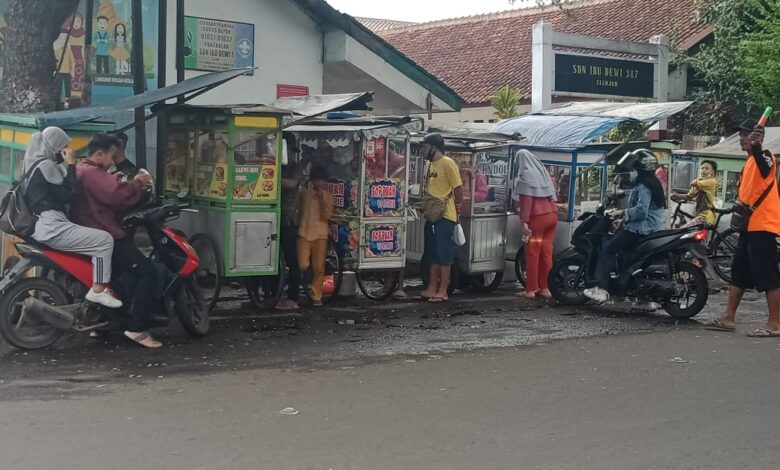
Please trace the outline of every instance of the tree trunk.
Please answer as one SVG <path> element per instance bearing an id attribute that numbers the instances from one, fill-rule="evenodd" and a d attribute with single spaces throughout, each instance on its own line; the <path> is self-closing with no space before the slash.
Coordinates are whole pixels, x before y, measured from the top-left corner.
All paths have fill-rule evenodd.
<path id="1" fill-rule="evenodd" d="M 53 48 L 53 44 L 65 19 L 75 11 L 80 0 L 10 0 L 6 12 L 6 18 L 8 30 L 5 45 L 5 62 L 3 84 L 0 90 L 0 110 L 11 113 L 22 112 L 53 111 L 58 107 L 60 97 L 54 79 L 56 64 Z"/>

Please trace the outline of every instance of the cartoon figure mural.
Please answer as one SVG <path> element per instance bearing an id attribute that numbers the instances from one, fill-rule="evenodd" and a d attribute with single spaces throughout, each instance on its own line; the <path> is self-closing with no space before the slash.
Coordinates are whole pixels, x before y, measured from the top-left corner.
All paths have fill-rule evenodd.
<path id="1" fill-rule="evenodd" d="M 93 36 L 92 41 L 95 52 L 96 66 L 96 73 L 108 75 L 110 73 L 109 66 L 109 48 L 113 39 L 111 35 L 108 31 L 109 23 L 109 17 L 101 15 L 96 19 L 97 29 Z"/>
<path id="2" fill-rule="evenodd" d="M 85 37 L 86 33 L 83 16 L 77 12 L 72 16 L 66 19 L 61 26 L 60 33 L 53 45 L 54 53 L 57 60 L 57 82 L 68 107 L 78 104 L 82 99 L 85 74 Z"/>
<path id="3" fill-rule="evenodd" d="M 116 60 L 116 73 L 119 75 L 129 75 L 131 71 L 130 68 L 130 53 L 128 49 L 126 26 L 124 23 L 117 23 L 114 28 L 114 46 L 111 52 L 111 56 Z"/>

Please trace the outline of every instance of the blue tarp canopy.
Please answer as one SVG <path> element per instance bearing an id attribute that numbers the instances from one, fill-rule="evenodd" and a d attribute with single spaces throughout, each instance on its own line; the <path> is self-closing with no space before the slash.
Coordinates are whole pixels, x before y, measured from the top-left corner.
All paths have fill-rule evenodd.
<path id="1" fill-rule="evenodd" d="M 226 71 L 204 74 L 167 87 L 149 91 L 113 102 L 109 105 L 87 107 L 49 113 L 32 115 L 36 119 L 38 127 L 42 129 L 51 126 L 63 127 L 73 124 L 94 121 L 117 115 L 129 110 L 148 106 L 180 97 L 189 97 L 212 89 L 239 76 L 249 73 L 249 69 L 235 69 Z"/>
<path id="2" fill-rule="evenodd" d="M 550 110 L 501 121 L 492 127 L 490 131 L 510 135 L 519 134 L 527 139 L 522 144 L 530 146 L 567 149 L 572 148 L 582 148 L 621 123 L 631 122 L 651 124 L 666 119 L 687 109 L 693 102 L 656 103 L 628 103 L 582 102 L 570 103 Z"/>

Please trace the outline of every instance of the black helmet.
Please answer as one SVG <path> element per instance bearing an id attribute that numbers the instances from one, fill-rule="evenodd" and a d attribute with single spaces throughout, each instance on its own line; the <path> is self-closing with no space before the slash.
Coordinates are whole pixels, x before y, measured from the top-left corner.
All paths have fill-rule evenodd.
<path id="1" fill-rule="evenodd" d="M 647 172 L 654 172 L 659 166 L 658 160 L 651 150 L 643 149 L 639 149 L 632 152 L 627 153 L 622 157 L 618 163 L 618 166 L 627 170 L 633 170 Z"/>

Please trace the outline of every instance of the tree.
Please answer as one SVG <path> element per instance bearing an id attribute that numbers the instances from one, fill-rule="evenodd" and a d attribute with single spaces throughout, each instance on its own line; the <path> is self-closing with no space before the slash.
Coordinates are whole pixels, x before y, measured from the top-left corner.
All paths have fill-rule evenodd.
<path id="1" fill-rule="evenodd" d="M 522 94 L 520 90 L 512 88 L 507 84 L 495 93 L 491 100 L 491 104 L 495 110 L 495 116 L 500 120 L 512 118 L 518 116 L 517 107 L 520 101 Z"/>
<path id="2" fill-rule="evenodd" d="M 54 79 L 56 68 L 56 61 L 52 45 L 59 33 L 60 27 L 67 17 L 73 14 L 80 0 L 9 0 L 6 12 L 7 29 L 4 37 L 5 63 L 2 88 L 0 88 L 0 108 L 4 112 L 23 112 L 50 111 L 56 109 L 59 102 L 59 94 Z"/>
<path id="3" fill-rule="evenodd" d="M 780 102 L 780 50 L 778 46 L 780 39 L 780 0 L 765 0 L 761 1 L 751 1 L 754 11 L 749 14 L 756 27 L 742 40 L 739 48 L 740 64 L 743 68 L 743 72 L 748 78 L 748 90 L 749 98 L 760 107 L 767 105 L 779 106 Z"/>

